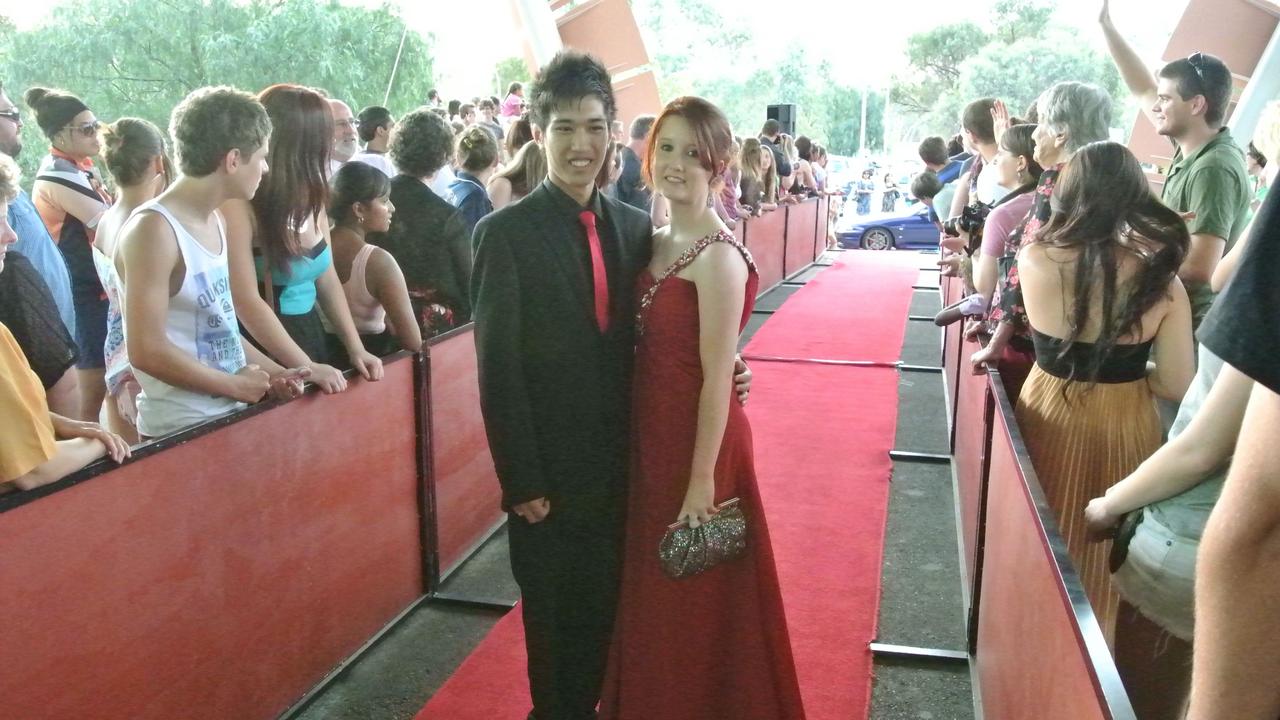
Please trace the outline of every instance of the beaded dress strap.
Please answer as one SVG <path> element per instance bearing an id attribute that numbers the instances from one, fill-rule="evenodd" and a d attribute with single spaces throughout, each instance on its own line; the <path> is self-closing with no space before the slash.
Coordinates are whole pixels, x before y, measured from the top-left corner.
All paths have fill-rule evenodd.
<path id="1" fill-rule="evenodd" d="M 701 252 L 715 242 L 724 242 L 736 248 L 741 254 L 752 272 L 759 272 L 749 251 L 734 235 L 724 230 L 718 230 L 713 233 L 703 237 L 682 253 L 655 281 L 640 299 L 635 318 L 637 335 L 643 335 L 645 318 L 660 285 L 692 263 Z"/>

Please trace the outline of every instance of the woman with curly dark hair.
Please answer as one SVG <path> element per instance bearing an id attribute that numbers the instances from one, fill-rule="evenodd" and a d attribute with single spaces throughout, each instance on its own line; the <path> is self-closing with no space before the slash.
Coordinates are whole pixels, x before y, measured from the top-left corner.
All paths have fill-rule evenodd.
<path id="1" fill-rule="evenodd" d="M 230 276 L 236 314 L 257 345 L 286 367 L 308 367 L 311 380 L 327 392 L 341 392 L 347 381 L 332 362 L 341 362 L 341 358 L 330 358 L 320 314 L 322 310 L 344 345 L 351 365 L 368 381 L 382 378 L 381 360 L 363 347 L 334 267 L 330 247 L 330 225 L 325 211 L 328 195 L 326 176 L 335 122 L 329 104 L 316 91 L 296 85 L 276 84 L 257 95 L 273 125 L 266 160 L 268 169 L 251 201 L 231 201 L 222 208 L 227 224 Z"/>
<path id="2" fill-rule="evenodd" d="M 1154 398 L 1180 401 L 1194 374 L 1190 303 L 1176 274 L 1191 241 L 1184 220 L 1154 197 L 1136 157 L 1121 144 L 1102 140 L 1082 147 L 1065 167 L 1054 191 L 1055 210 L 1047 226 L 1018 255 L 1019 282 L 1036 352 L 1036 364 L 1018 396 L 1016 415 L 1032 460 L 1099 622 L 1108 638 L 1112 638 L 1118 605 L 1108 566 L 1109 544 L 1090 544 L 1083 512 L 1087 502 L 1127 475 L 1160 446 L 1162 429 Z"/>
<path id="3" fill-rule="evenodd" d="M 402 118 L 388 151 L 400 173 L 391 180 L 390 200 L 396 210 L 386 234 L 371 234 L 369 241 L 388 250 L 403 270 L 415 311 L 425 338 L 470 322 L 471 308 L 468 293 L 471 271 L 471 251 L 470 234 L 463 218 L 451 204 L 433 192 L 429 186 L 453 152 L 454 136 L 447 122 L 427 109 L 421 107 Z"/>

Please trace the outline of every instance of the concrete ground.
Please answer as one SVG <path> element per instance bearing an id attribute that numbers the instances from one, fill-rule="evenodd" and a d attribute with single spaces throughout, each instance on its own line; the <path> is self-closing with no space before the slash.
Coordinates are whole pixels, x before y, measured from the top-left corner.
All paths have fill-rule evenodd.
<path id="1" fill-rule="evenodd" d="M 967 646 L 952 474 L 950 465 L 895 461 L 893 468 L 882 570 L 881 600 L 877 643 L 963 652 Z M 945 664 L 934 661 L 875 658 L 871 720 L 969 720 L 975 716 L 968 664 Z M 911 452 L 949 455 L 948 438 L 942 377 L 941 373 L 900 372 L 899 409 L 895 449 Z M 900 358 L 906 365 L 941 366 L 941 334 L 938 328 L 928 321 L 909 321 Z M 941 307 L 938 291 L 915 291 L 908 315 L 932 317 Z M 923 273 L 920 284 L 937 284 L 937 273 Z M 930 265 L 930 256 L 925 255 L 920 266 Z"/>
<path id="2" fill-rule="evenodd" d="M 894 466 L 884 556 L 878 642 L 963 651 L 965 636 L 951 474 L 948 466 L 897 462 Z M 420 605 L 306 707 L 285 715 L 300 720 L 407 720 L 412 718 L 497 622 L 503 612 L 458 604 L 428 601 Z M 969 672 L 966 666 L 876 659 L 871 716 L 874 720 L 933 719 L 967 720 L 973 717 Z M 896 449 L 947 454 L 947 435 L 940 374 L 906 372 L 901 374 Z M 514 602 L 520 594 L 509 570 L 505 529 L 494 536 L 446 582 L 441 592 L 453 597 Z M 900 359 L 911 365 L 940 366 L 940 333 L 931 323 L 909 322 Z M 798 287 L 781 286 L 760 299 L 744 333 L 743 344 Z M 931 315 L 939 309 L 937 292 L 916 291 L 909 314 Z M 805 282 L 822 270 L 816 266 L 794 279 Z M 925 272 L 921 281 L 937 277 Z M 931 264 L 926 255 L 921 267 Z"/>

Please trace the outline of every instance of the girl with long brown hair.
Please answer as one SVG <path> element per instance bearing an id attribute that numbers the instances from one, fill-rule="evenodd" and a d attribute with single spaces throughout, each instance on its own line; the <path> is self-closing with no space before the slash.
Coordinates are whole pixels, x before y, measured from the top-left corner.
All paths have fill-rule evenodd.
<path id="1" fill-rule="evenodd" d="M 1018 277 L 1036 352 L 1036 363 L 1021 391 L 1015 412 L 1035 467 L 1104 633 L 1111 639 L 1119 605 L 1108 567 L 1108 545 L 1089 544 L 1083 512 L 1086 503 L 1132 471 L 1161 444 L 1161 425 L 1154 398 L 1180 401 L 1194 374 L 1190 304 L 1176 273 L 1190 243 L 1184 220 L 1153 196 L 1138 161 L 1124 145 L 1102 140 L 1082 147 L 1065 167 L 1054 191 L 1054 212 L 1048 225 L 1018 254 Z"/>
<path id="2" fill-rule="evenodd" d="M 753 209 L 754 214 L 758 215 L 763 211 L 777 210 L 777 186 L 778 182 L 771 152 L 764 148 L 757 138 L 748 138 L 742 143 L 741 156 L 741 203 Z"/>
<path id="3" fill-rule="evenodd" d="M 494 211 L 500 209 L 522 198 L 543 182 L 547 174 L 547 166 L 543 148 L 536 142 L 527 142 L 516 151 L 511 161 L 491 177 L 487 185 Z"/>
<path id="4" fill-rule="evenodd" d="M 264 89 L 258 97 L 270 117 L 273 129 L 268 143 L 267 170 L 251 202 L 232 201 L 222 208 L 227 224 L 231 284 L 237 316 L 254 341 L 285 367 L 309 367 L 312 381 L 329 393 L 346 389 L 346 379 L 330 362 L 319 312 L 323 311 L 346 350 L 351 365 L 368 381 L 382 378 L 382 362 L 363 348 L 333 264 L 330 247 L 330 226 L 325 210 L 329 192 L 325 177 L 335 124 L 329 104 L 317 92 L 297 85 L 279 84 Z"/>

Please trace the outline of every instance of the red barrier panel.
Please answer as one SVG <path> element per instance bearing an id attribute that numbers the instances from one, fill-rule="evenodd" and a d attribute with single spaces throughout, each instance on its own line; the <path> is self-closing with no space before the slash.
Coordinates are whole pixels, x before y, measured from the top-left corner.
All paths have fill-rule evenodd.
<path id="1" fill-rule="evenodd" d="M 784 279 L 784 251 L 786 224 L 786 211 L 779 209 L 748 220 L 746 231 L 746 244 L 752 255 L 759 273 L 759 294 L 763 294 L 774 287 Z"/>
<path id="2" fill-rule="evenodd" d="M 942 360 L 944 371 L 944 384 L 946 399 L 947 416 L 951 427 L 954 431 L 956 390 L 963 360 L 960 349 L 962 324 L 958 322 L 945 327 L 942 336 Z M 963 288 L 963 281 L 955 277 L 943 276 L 940 294 L 941 304 L 945 307 L 960 299 Z M 952 443 L 954 443 L 954 432 L 953 432 Z"/>
<path id="3" fill-rule="evenodd" d="M 436 530 L 436 544 L 439 553 L 438 568 L 441 580 L 471 555 L 507 518 L 501 507 L 501 489 L 490 452 L 480 409 L 477 362 L 472 324 L 432 339 L 425 351 L 429 391 L 427 400 L 430 458 L 428 477 L 433 493 L 432 505 Z"/>
<path id="4" fill-rule="evenodd" d="M 815 221 L 815 233 L 812 258 L 815 261 L 825 252 L 829 226 L 830 196 L 823 195 L 817 200 L 818 206 Z"/>
<path id="5" fill-rule="evenodd" d="M 966 590 L 970 591 L 977 567 L 980 530 L 979 526 L 991 429 L 991 401 L 986 374 L 975 375 L 963 361 L 957 373 L 954 442 L 954 462 L 957 502 L 966 574 Z M 969 341 L 961 346 L 960 357 L 965 358 L 980 348 L 977 342 Z"/>
<path id="6" fill-rule="evenodd" d="M 980 601 L 977 625 L 977 670 L 984 715 L 990 718 L 1035 718 L 1039 720 L 1131 720 L 1134 716 L 1099 627 L 1081 587 L 1038 482 L 1028 462 L 1020 434 L 1012 422 L 1012 409 L 996 372 L 988 385 L 999 406 L 993 416 Z"/>
<path id="7" fill-rule="evenodd" d="M 346 392 L 328 397 L 315 393 L 279 406 L 255 408 L 138 449 L 132 462 L 95 474 L 92 470 L 27 497 L 6 499 L 0 519 L 0 718 L 254 719 L 276 717 L 423 592 L 413 362 L 406 355 L 387 362 L 385 379 L 375 384 L 355 380 Z"/>
<path id="8" fill-rule="evenodd" d="M 816 227 L 818 204 L 816 200 L 807 200 L 803 202 L 786 208 L 785 230 L 786 234 L 784 261 L 784 277 L 791 277 L 812 264 L 814 244 L 813 239 Z"/>

